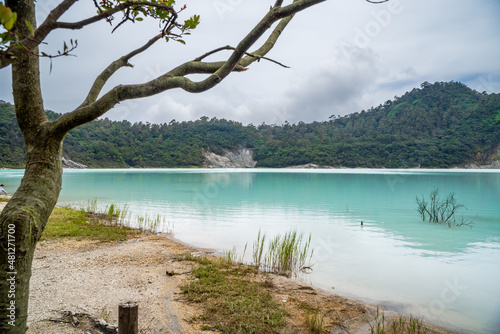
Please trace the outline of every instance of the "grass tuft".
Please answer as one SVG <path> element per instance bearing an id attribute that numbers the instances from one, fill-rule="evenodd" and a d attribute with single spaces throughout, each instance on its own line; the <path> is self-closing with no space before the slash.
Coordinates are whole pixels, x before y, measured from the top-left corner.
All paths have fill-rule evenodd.
<path id="1" fill-rule="evenodd" d="M 262 266 L 264 271 L 275 273 L 289 277 L 296 276 L 306 268 L 310 268 L 306 264 L 312 257 L 314 251 L 310 249 L 311 235 L 305 241 L 303 238 L 303 233 L 299 233 L 295 230 L 291 230 L 282 235 L 278 235 L 269 241 L 267 252 L 264 257 L 264 262 Z M 263 244 L 265 238 L 265 234 L 261 239 Z M 261 252 L 259 248 L 258 253 Z"/>
<path id="2" fill-rule="evenodd" d="M 159 228 L 163 228 L 161 232 L 168 233 L 173 233 L 173 224 L 167 222 L 166 218 L 158 214 L 151 216 L 146 213 L 145 215 L 141 215 L 133 216 L 126 204 L 122 207 L 119 206 L 113 203 L 106 205 L 103 210 L 101 205 L 100 207 L 96 199 L 89 201 L 88 206 L 84 210 L 97 219 L 106 222 L 110 225 L 119 225 L 129 227 L 137 228 L 143 231 L 159 232 Z"/>
<path id="3" fill-rule="evenodd" d="M 249 264 L 266 272 L 272 273 L 289 277 L 296 277 L 300 273 L 311 269 L 311 265 L 308 264 L 312 257 L 314 251 L 310 248 L 311 236 L 304 240 L 304 235 L 294 230 L 290 230 L 283 235 L 279 234 L 272 239 L 268 239 L 266 235 L 259 230 L 257 239 L 253 244 L 252 258 L 253 262 Z M 243 263 L 247 245 L 245 243 L 244 252 L 239 258 L 235 247 L 231 250 L 225 250 L 222 255 L 231 261 Z M 266 241 L 268 241 L 268 246 L 266 251 Z"/>
<path id="4" fill-rule="evenodd" d="M 257 238 L 253 245 L 253 263 L 258 267 L 260 267 L 262 263 L 262 259 L 263 257 L 266 238 L 266 234 L 261 234 L 261 230 L 259 230 Z"/>
<path id="5" fill-rule="evenodd" d="M 408 319 L 401 315 L 400 314 L 398 318 L 387 321 L 386 320 L 384 312 L 379 311 L 379 307 L 377 307 L 377 311 L 372 315 L 374 320 L 369 322 L 370 329 L 372 334 L 427 334 L 428 330 L 424 327 L 423 318 L 418 318 L 411 315 Z M 387 323 L 387 330 L 386 327 L 386 321 Z"/>
<path id="6" fill-rule="evenodd" d="M 320 312 L 319 313 L 319 309 L 317 309 L 313 311 L 309 309 L 306 315 L 306 323 L 311 333 L 316 334 L 320 334 L 324 332 L 324 319 Z"/>
<path id="7" fill-rule="evenodd" d="M 373 316 L 374 319 L 373 323 L 369 323 L 371 332 L 371 334 L 385 334 L 385 313 L 379 311 L 379 307 L 377 306 L 376 312 Z"/>

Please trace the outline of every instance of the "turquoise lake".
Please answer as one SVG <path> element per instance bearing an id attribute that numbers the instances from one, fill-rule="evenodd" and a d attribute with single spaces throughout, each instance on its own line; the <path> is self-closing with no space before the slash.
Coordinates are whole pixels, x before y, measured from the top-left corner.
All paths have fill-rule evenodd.
<path id="1" fill-rule="evenodd" d="M 247 242 L 251 253 L 251 246 L 260 230 L 271 236 L 294 229 L 311 235 L 314 251 L 313 272 L 302 279 L 326 290 L 349 297 L 386 307 L 401 313 L 422 316 L 427 321 L 466 333 L 500 333 L 500 170 L 382 170 L 360 169 L 311 170 L 281 169 L 126 169 L 120 170 L 65 170 L 60 204 L 85 207 L 95 198 L 102 207 L 113 203 L 122 207 L 126 204 L 132 216 L 161 215 L 165 220 L 165 226 L 159 226 L 159 231 L 172 228 L 176 238 L 198 246 L 214 248 L 220 252 L 235 247 L 241 254 Z M 428 195 L 437 186 L 443 198 L 452 191 L 467 208 L 458 215 L 474 222 L 473 227 L 464 226 L 456 228 L 422 222 L 416 210 L 416 196 Z M 0 179 L 10 193 L 19 185 L 23 170 L 1 170 Z"/>

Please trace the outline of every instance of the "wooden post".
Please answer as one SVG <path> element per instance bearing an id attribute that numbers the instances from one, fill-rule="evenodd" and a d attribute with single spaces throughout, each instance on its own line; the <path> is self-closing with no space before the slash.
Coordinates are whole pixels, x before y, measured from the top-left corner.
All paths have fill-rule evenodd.
<path id="1" fill-rule="evenodd" d="M 119 304 L 118 334 L 138 334 L 138 303 L 134 302 L 123 302 Z"/>

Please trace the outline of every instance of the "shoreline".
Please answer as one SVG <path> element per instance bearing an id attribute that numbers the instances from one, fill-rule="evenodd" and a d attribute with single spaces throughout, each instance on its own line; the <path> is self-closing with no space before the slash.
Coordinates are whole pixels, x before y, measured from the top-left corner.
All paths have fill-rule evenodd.
<path id="1" fill-rule="evenodd" d="M 152 234 L 117 243 L 103 244 L 93 242 L 68 240 L 46 241 L 39 243 L 35 252 L 30 294 L 29 329 L 27 334 L 51 333 L 49 329 L 61 318 L 61 314 L 87 314 L 95 319 L 102 318 L 109 324 L 117 324 L 117 307 L 120 302 L 131 300 L 139 303 L 140 312 L 139 321 L 141 333 L 208 333 L 203 329 L 203 324 L 192 320 L 203 312 L 197 305 L 184 302 L 179 291 L 179 286 L 191 277 L 192 264 L 175 260 L 186 251 L 197 256 L 220 257 L 214 250 L 189 245 L 167 234 Z M 300 303 L 315 305 L 334 313 L 336 319 L 342 319 L 335 333 L 370 333 L 370 324 L 376 311 L 376 306 L 350 299 L 296 280 L 276 275 L 270 275 L 272 282 L 272 290 L 282 306 L 286 308 L 291 317 L 289 327 L 296 329 L 295 333 L 308 333 L 304 330 L 300 330 L 304 316 L 301 312 Z M 430 324 L 425 324 L 429 333 L 451 334 L 456 332 Z M 384 310 L 386 319 L 398 316 L 395 312 Z M 62 331 L 60 322 L 53 334 L 74 333 Z M 66 324 L 66 329 L 70 330 L 71 324 Z"/>
<path id="2" fill-rule="evenodd" d="M 63 167 L 63 171 L 80 170 L 216 170 L 220 171 L 225 170 L 267 170 L 271 169 L 282 170 L 361 170 L 378 170 L 393 171 L 404 170 L 427 171 L 435 171 L 472 170 L 476 170 L 480 171 L 485 170 L 498 170 L 500 173 L 500 163 L 496 164 L 486 165 L 476 165 L 456 166 L 447 168 L 417 167 L 402 167 L 398 168 L 378 167 L 354 167 L 332 166 L 323 166 L 311 164 L 293 166 L 279 167 L 208 167 L 204 166 L 184 167 L 113 167 L 91 168 L 77 168 Z M 0 170 L 7 171 L 23 171 L 25 168 L 13 168 L 1 167 Z"/>
<path id="3" fill-rule="evenodd" d="M 117 307 L 120 302 L 131 300 L 139 302 L 141 333 L 208 333 L 201 330 L 202 324 L 189 320 L 201 314 L 200 308 L 182 301 L 182 296 L 179 291 L 180 285 L 191 277 L 192 264 L 175 261 L 179 256 L 187 252 L 199 256 L 220 257 L 215 250 L 194 246 L 167 234 L 149 234 L 114 243 L 101 243 L 87 240 L 61 239 L 38 242 L 34 257 L 30 292 L 29 327 L 28 334 L 64 334 L 83 333 L 101 318 L 108 324 L 117 324 Z M 299 306 L 304 303 L 328 310 L 327 314 L 334 314 L 339 323 L 327 323 L 339 330 L 333 333 L 370 333 L 370 324 L 376 311 L 376 306 L 345 297 L 298 280 L 275 275 L 269 275 L 272 279 L 273 293 L 290 315 L 290 326 L 296 329 L 303 325 L 305 313 Z M 451 330 L 426 323 L 430 333 L 456 333 Z M 68 315 L 86 315 L 90 320 L 78 318 L 80 323 L 76 327 L 68 319 Z M 395 312 L 384 310 L 386 318 L 397 317 Z M 0 201 L 0 210 L 6 203 Z M 299 329 L 296 333 L 307 333 Z"/>

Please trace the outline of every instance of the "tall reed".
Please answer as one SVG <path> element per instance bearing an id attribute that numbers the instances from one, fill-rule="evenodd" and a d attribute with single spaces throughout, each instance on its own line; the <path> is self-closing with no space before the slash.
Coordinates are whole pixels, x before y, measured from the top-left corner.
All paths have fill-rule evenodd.
<path id="1" fill-rule="evenodd" d="M 266 238 L 266 234 L 261 234 L 261 230 L 259 230 L 257 238 L 253 245 L 253 264 L 259 267 L 261 266 L 263 253 L 265 245 Z"/>
<path id="2" fill-rule="evenodd" d="M 90 201 L 89 200 L 88 205 L 86 211 L 89 213 L 97 213 L 98 208 L 97 201 L 97 197 Z"/>
<path id="3" fill-rule="evenodd" d="M 401 315 L 397 318 L 390 320 L 386 319 L 384 312 L 379 310 L 378 305 L 375 313 L 372 314 L 373 320 L 368 322 L 370 329 L 370 334 L 385 334 L 389 332 L 393 334 L 427 334 L 428 332 L 427 328 L 426 328 L 422 318 L 414 317 L 412 314 L 408 319 Z M 388 329 L 390 330 L 386 330 L 386 323 L 387 321 Z"/>
<path id="4" fill-rule="evenodd" d="M 115 225 L 134 228 L 137 228 L 143 231 L 148 231 L 157 232 L 161 227 L 164 233 L 173 233 L 173 225 L 166 221 L 166 218 L 158 214 L 151 216 L 147 214 L 143 215 L 132 216 L 127 203 L 122 208 L 114 203 L 107 205 L 102 210 L 102 206 L 99 206 L 97 198 L 96 198 L 89 202 L 85 211 L 93 216 L 96 220 L 106 221 L 111 225 Z"/>
<path id="5" fill-rule="evenodd" d="M 266 234 L 259 231 L 257 239 L 253 244 L 253 264 L 265 271 L 275 273 L 289 277 L 296 276 L 306 268 L 311 268 L 305 264 L 312 259 L 313 251 L 310 247 L 311 236 L 304 240 L 304 233 L 299 233 L 295 230 L 291 230 L 282 235 L 278 235 L 268 241 Z M 266 239 L 268 243 L 267 251 L 265 252 Z"/>
<path id="6" fill-rule="evenodd" d="M 162 216 L 159 214 L 153 215 L 155 216 L 150 216 L 146 213 L 145 215 L 138 215 L 135 219 L 138 225 L 137 227 L 142 230 L 154 231 L 154 232 L 158 231 L 159 227 L 163 227 L 167 226 L 168 234 L 169 232 L 170 234 L 174 227 L 170 227 L 170 223 L 167 223 L 166 218 Z"/>
<path id="7" fill-rule="evenodd" d="M 303 242 L 303 233 L 299 233 L 295 230 L 286 232 L 284 235 L 277 235 L 270 241 L 264 264 L 265 270 L 284 275 L 288 277 L 296 275 L 304 269 L 306 261 L 311 259 L 313 252 L 310 247 L 311 236 Z"/>

